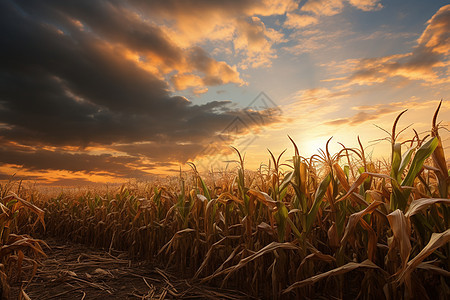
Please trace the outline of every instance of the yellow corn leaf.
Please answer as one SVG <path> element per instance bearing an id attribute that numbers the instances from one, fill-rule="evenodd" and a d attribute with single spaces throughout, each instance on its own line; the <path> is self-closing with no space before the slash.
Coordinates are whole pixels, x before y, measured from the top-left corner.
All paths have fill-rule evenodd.
<path id="1" fill-rule="evenodd" d="M 338 178 L 340 183 L 346 192 L 350 189 L 350 185 L 348 184 L 347 179 L 345 173 L 339 165 L 340 164 L 335 163 L 333 166 L 335 173 Z"/>
<path id="2" fill-rule="evenodd" d="M 243 200 L 238 198 L 230 193 L 228 192 L 224 192 L 223 194 L 222 192 L 218 198 L 218 201 L 225 204 L 230 201 L 233 201 L 239 204 L 242 204 L 243 202 Z"/>
<path id="3" fill-rule="evenodd" d="M 369 176 L 387 179 L 392 179 L 390 176 L 383 174 L 367 172 L 363 172 L 358 178 L 352 185 L 349 189 L 346 194 L 337 200 L 336 203 L 340 202 L 344 200 L 350 196 Z"/>
<path id="4" fill-rule="evenodd" d="M 251 189 L 246 192 L 250 195 L 254 196 L 257 199 L 271 209 L 274 209 L 276 206 L 276 201 L 271 198 L 267 193 L 262 192 L 252 189 Z"/>

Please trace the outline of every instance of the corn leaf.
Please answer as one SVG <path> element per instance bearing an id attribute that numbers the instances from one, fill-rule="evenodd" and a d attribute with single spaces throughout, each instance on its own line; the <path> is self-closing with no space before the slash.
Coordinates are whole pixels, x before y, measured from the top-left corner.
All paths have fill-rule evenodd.
<path id="1" fill-rule="evenodd" d="M 405 214 L 406 217 L 409 218 L 414 215 L 432 205 L 436 203 L 439 203 L 450 204 L 450 199 L 438 198 L 423 198 L 412 201 L 409 208 Z"/>
<path id="2" fill-rule="evenodd" d="M 409 278 L 410 274 L 415 270 L 424 259 L 433 253 L 436 249 L 445 245 L 450 241 L 450 229 L 448 229 L 444 232 L 440 233 L 433 233 L 427 245 L 421 250 L 419 254 L 409 261 L 406 266 L 399 275 L 397 279 L 398 282 L 404 282 L 409 286 Z"/>
<path id="3" fill-rule="evenodd" d="M 291 285 L 281 293 L 286 294 L 297 288 L 314 284 L 321 280 L 331 276 L 341 275 L 349 272 L 358 268 L 366 268 L 377 269 L 381 270 L 379 267 L 369 260 L 362 261 L 364 262 L 358 263 L 352 262 L 324 273 L 317 275 L 311 277 L 301 281 L 299 281 Z"/>
<path id="4" fill-rule="evenodd" d="M 309 232 L 314 221 L 323 198 L 330 184 L 331 180 L 331 173 L 329 173 L 323 180 L 316 191 L 315 198 L 314 202 L 309 212 L 308 213 L 306 223 L 306 231 Z"/>
<path id="5" fill-rule="evenodd" d="M 390 252 L 395 245 L 398 245 L 402 262 L 403 267 L 405 267 L 409 257 L 411 249 L 410 238 L 410 234 L 411 230 L 409 222 L 401 210 L 398 209 L 391 213 L 387 217 L 389 222 L 394 236 L 394 240 L 398 242 L 390 244 Z"/>
<path id="6" fill-rule="evenodd" d="M 405 178 L 400 185 L 405 186 L 412 186 L 415 178 L 421 170 L 423 166 L 424 161 L 431 155 L 436 148 L 438 144 L 438 138 L 433 138 L 426 143 L 421 146 L 415 155 L 412 162 L 409 170 Z"/>

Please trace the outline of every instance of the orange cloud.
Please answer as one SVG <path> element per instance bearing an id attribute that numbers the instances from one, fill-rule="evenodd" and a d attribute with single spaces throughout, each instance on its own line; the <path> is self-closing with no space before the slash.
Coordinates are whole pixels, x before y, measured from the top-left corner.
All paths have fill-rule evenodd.
<path id="1" fill-rule="evenodd" d="M 343 1 L 344 0 L 310 0 L 305 3 L 301 9 L 302 11 L 311 12 L 317 15 L 321 15 L 330 16 L 335 15 L 341 12 L 344 6 Z"/>
<path id="2" fill-rule="evenodd" d="M 309 0 L 302 6 L 301 10 L 304 11 L 313 13 L 317 15 L 331 16 L 339 13 L 343 10 L 345 1 L 351 5 L 361 10 L 366 11 L 378 10 L 383 7 L 379 2 L 379 0 L 350 0 L 346 1 L 342 0 Z"/>
<path id="3" fill-rule="evenodd" d="M 369 11 L 378 10 L 382 8 L 383 8 L 382 4 L 378 2 L 380 2 L 380 0 L 348 0 L 349 3 L 353 6 L 361 10 L 365 11 Z"/>
<path id="4" fill-rule="evenodd" d="M 326 88 L 312 88 L 314 89 L 301 90 L 296 93 L 293 97 L 300 106 L 311 105 L 318 106 L 331 99 L 338 99 L 349 95 L 349 91 L 347 90 L 338 91 L 336 92 Z"/>
<path id="5" fill-rule="evenodd" d="M 437 100 L 421 101 L 409 100 L 405 100 L 407 101 L 393 102 L 388 104 L 384 104 L 368 105 L 352 107 L 352 111 L 353 110 L 359 111 L 353 115 L 349 117 L 335 119 L 322 124 L 332 126 L 347 125 L 358 125 L 364 123 L 368 121 L 379 119 L 385 115 L 397 112 L 408 107 L 414 107 L 416 110 L 419 109 L 435 107 L 438 102 Z"/>
<path id="6" fill-rule="evenodd" d="M 226 41 L 232 43 L 237 51 L 244 56 L 241 64 L 243 68 L 269 66 L 272 59 L 276 57 L 272 45 L 282 40 L 282 34 L 271 28 L 267 28 L 263 22 L 258 16 L 265 16 L 282 15 L 298 8 L 298 4 L 292 0 L 268 0 L 258 1 L 248 0 L 214 1 L 205 0 L 199 1 L 179 1 L 175 0 L 161 1 L 148 1 L 136 0 L 132 2 L 161 23 L 164 31 L 182 48 L 188 48 L 200 42 L 209 41 Z"/>
<path id="7" fill-rule="evenodd" d="M 288 28 L 302 28 L 311 25 L 317 24 L 318 22 L 318 18 L 313 16 L 307 15 L 301 15 L 293 13 L 288 13 L 287 16 L 285 23 L 284 21 L 284 26 Z"/>
<path id="8" fill-rule="evenodd" d="M 418 41 L 417 45 L 411 53 L 401 54 L 377 58 L 363 59 L 356 68 L 353 73 L 349 78 L 350 84 L 369 85 L 375 83 L 385 82 L 389 78 L 396 76 L 400 76 L 410 80 L 421 80 L 431 84 L 438 84 L 450 82 L 447 75 L 449 66 L 448 57 L 450 53 L 450 4 L 440 8 L 432 18 L 426 23 L 428 24 Z"/>
<path id="9" fill-rule="evenodd" d="M 203 86 L 203 80 L 199 76 L 192 74 L 177 74 L 171 77 L 171 81 L 172 81 L 176 90 L 184 90 L 191 87 L 196 88 Z M 202 89 L 198 92 L 206 92 L 207 90 Z"/>
<path id="10" fill-rule="evenodd" d="M 281 40 L 283 35 L 272 29 L 267 29 L 263 21 L 257 17 L 252 17 L 238 20 L 237 25 L 237 37 L 233 40 L 234 48 L 239 52 L 245 54 L 246 58 L 241 67 L 246 68 L 250 65 L 251 67 L 255 68 L 263 66 L 267 67 L 271 65 L 271 60 L 277 57 L 272 46 L 277 41 Z"/>
<path id="11" fill-rule="evenodd" d="M 424 47 L 435 53 L 447 55 L 450 53 L 450 5 L 447 5 L 440 8 L 438 12 L 427 22 L 428 26 L 427 27 L 418 40 L 419 47 Z"/>
<path id="12" fill-rule="evenodd" d="M 376 110 L 368 112 L 366 111 L 361 111 L 357 113 L 351 117 L 347 118 L 341 118 L 330 121 L 323 123 L 326 125 L 334 126 L 341 125 L 356 125 L 372 120 L 377 119 L 385 115 L 396 111 L 391 108 L 381 108 Z"/>

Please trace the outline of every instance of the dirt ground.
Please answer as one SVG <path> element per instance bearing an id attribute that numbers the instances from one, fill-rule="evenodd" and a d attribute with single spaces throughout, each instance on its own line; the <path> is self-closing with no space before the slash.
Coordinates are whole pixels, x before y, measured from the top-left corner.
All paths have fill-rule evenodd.
<path id="1" fill-rule="evenodd" d="M 32 299 L 81 299 L 85 300 L 94 299 L 228 299 L 249 299 L 250 297 L 240 292 L 219 289 L 194 283 L 187 279 L 182 279 L 171 272 L 163 269 L 144 261 L 132 261 L 126 253 L 114 251 L 110 253 L 101 250 L 90 248 L 84 245 L 63 242 L 53 239 L 44 239 L 51 249 L 46 249 L 47 258 L 42 261 L 43 265 L 38 268 L 36 275 L 28 285 L 23 284 L 25 293 Z M 18 299 L 21 283 L 14 283 L 11 288 L 10 299 Z"/>

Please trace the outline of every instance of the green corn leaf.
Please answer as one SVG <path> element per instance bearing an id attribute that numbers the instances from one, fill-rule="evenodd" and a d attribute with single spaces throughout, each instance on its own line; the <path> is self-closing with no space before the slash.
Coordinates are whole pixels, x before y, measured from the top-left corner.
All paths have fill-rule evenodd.
<path id="1" fill-rule="evenodd" d="M 283 202 L 277 202 L 277 210 L 274 215 L 275 219 L 277 223 L 277 227 L 278 237 L 280 242 L 284 242 L 285 238 L 286 229 L 286 225 L 288 217 L 288 211 Z"/>
<path id="2" fill-rule="evenodd" d="M 200 181 L 204 195 L 208 200 L 209 202 L 211 199 L 211 197 L 208 189 L 205 183 L 201 177 L 199 176 L 198 175 L 198 180 Z"/>
<path id="3" fill-rule="evenodd" d="M 401 144 L 397 143 L 396 142 L 393 146 L 392 151 L 391 171 L 391 177 L 397 179 L 399 182 L 399 171 L 402 159 L 401 152 Z"/>
<path id="4" fill-rule="evenodd" d="M 331 173 L 329 173 L 323 180 L 319 186 L 315 194 L 315 197 L 314 202 L 309 212 L 308 211 L 306 226 L 307 231 L 308 233 L 311 228 L 312 224 L 313 224 L 317 214 L 319 208 L 323 198 L 330 184 L 331 180 Z"/>
<path id="5" fill-rule="evenodd" d="M 409 162 L 410 162 L 412 155 L 414 152 L 414 148 L 409 148 L 402 156 L 402 161 L 400 165 L 399 172 L 398 170 L 399 177 L 405 169 Z"/>
<path id="6" fill-rule="evenodd" d="M 343 170 L 345 175 L 347 179 L 347 181 L 349 180 L 349 176 L 350 168 L 348 165 L 346 165 L 344 166 L 344 170 Z"/>
<path id="7" fill-rule="evenodd" d="M 294 172 L 290 172 L 284 177 L 283 181 L 280 186 L 279 191 L 282 192 L 287 188 L 292 179 L 294 175 Z"/>
<path id="8" fill-rule="evenodd" d="M 404 211 L 406 207 L 410 193 L 410 190 L 405 190 L 401 188 L 396 180 L 392 179 L 391 181 L 392 187 L 392 192 L 390 196 L 390 205 L 391 211 L 393 211 L 397 209 Z"/>
<path id="9" fill-rule="evenodd" d="M 438 144 L 438 139 L 435 137 L 426 143 L 422 145 L 415 155 L 410 168 L 407 175 L 403 181 L 401 185 L 404 186 L 412 186 L 415 178 L 422 168 L 424 162 L 433 152 L 436 148 Z"/>
<path id="10" fill-rule="evenodd" d="M 290 226 L 293 232 L 297 238 L 302 239 L 301 233 L 300 232 L 296 226 L 293 222 L 288 216 L 287 219 L 286 219 Z"/>

